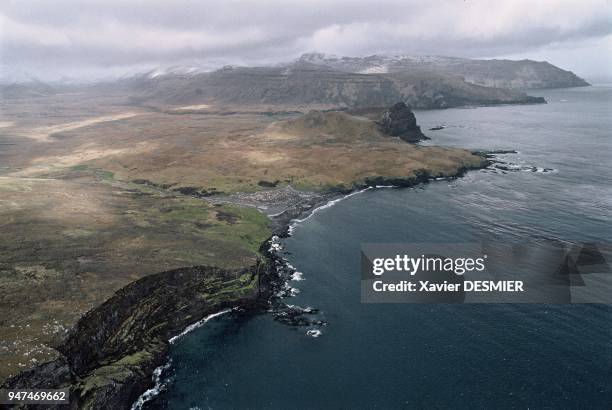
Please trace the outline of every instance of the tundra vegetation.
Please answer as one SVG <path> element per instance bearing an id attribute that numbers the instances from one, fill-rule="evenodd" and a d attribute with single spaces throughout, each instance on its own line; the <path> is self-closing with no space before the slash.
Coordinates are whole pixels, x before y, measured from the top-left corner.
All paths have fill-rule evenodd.
<path id="1" fill-rule="evenodd" d="M 57 348 L 78 320 L 132 282 L 156 273 L 182 267 L 203 266 L 238 269 L 255 265 L 261 244 L 272 234 L 271 220 L 262 210 L 231 203 L 235 195 L 288 188 L 317 193 L 343 192 L 381 179 L 415 181 L 418 175 L 453 176 L 465 169 L 483 166 L 485 159 L 466 150 L 410 144 L 381 132 L 379 126 L 366 115 L 354 115 L 345 111 L 320 111 L 329 105 L 295 105 L 291 106 L 199 104 L 193 106 L 136 104 L 122 92 L 95 93 L 91 91 L 2 100 L 0 112 L 0 265 L 0 380 L 59 356 Z M 233 291 L 236 281 L 228 280 L 228 291 Z"/>

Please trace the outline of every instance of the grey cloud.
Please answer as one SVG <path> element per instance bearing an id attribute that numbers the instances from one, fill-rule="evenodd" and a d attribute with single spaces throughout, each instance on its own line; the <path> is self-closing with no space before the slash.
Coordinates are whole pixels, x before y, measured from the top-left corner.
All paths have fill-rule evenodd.
<path id="1" fill-rule="evenodd" d="M 240 64 L 261 64 L 287 60 L 309 50 L 357 55 L 390 53 L 431 54 L 473 57 L 519 54 L 562 43 L 592 38 L 600 39 L 612 34 L 609 2 L 604 0 L 582 1 L 538 1 L 501 0 L 493 4 L 482 1 L 346 1 L 270 1 L 116 0 L 80 2 L 76 0 L 38 1 L 13 0 L 0 6 L 0 68 L 7 78 L 13 72 L 26 71 L 42 77 L 59 77 L 65 73 L 87 77 L 96 77 L 105 72 L 119 73 L 130 69 L 197 62 L 205 65 Z"/>

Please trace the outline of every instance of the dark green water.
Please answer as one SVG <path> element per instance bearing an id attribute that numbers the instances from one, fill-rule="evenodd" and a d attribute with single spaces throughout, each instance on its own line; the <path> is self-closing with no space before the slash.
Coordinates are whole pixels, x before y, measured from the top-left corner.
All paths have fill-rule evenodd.
<path id="1" fill-rule="evenodd" d="M 520 171 L 503 174 L 485 170 L 473 172 L 458 180 L 435 182 L 419 188 L 374 190 L 350 197 L 298 224 L 292 237 L 284 240 L 285 256 L 303 275 L 305 280 L 291 283 L 302 291 L 286 303 L 320 308 L 328 324 L 317 339 L 306 335 L 307 328 L 293 328 L 274 322 L 269 314 L 252 317 L 219 316 L 171 347 L 171 368 L 162 375 L 168 389 L 146 407 L 235 409 L 240 408 L 592 408 L 609 409 L 612 405 L 612 318 L 609 305 L 366 305 L 360 303 L 360 246 L 361 242 L 460 241 L 487 239 L 501 241 L 560 239 L 572 241 L 612 241 L 612 132 L 612 88 L 594 87 L 531 92 L 546 97 L 550 104 L 418 112 L 416 116 L 423 129 L 442 124 L 446 129 L 426 132 L 435 144 L 487 149 L 515 149 L 521 152 L 505 158 L 524 167 L 553 168 L 551 173 Z"/>

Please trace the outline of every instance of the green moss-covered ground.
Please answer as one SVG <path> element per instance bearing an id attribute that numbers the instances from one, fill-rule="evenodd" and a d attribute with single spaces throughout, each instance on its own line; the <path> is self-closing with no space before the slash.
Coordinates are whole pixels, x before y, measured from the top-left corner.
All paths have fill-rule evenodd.
<path id="1" fill-rule="evenodd" d="M 0 379 L 53 357 L 56 353 L 51 347 L 82 314 L 110 297 L 116 290 L 145 275 L 187 266 L 208 265 L 229 268 L 237 268 L 254 264 L 258 257 L 259 246 L 271 233 L 268 218 L 255 209 L 228 205 L 214 205 L 205 200 L 138 184 L 126 183 L 109 178 L 92 178 L 88 167 L 71 168 L 72 177 L 64 179 L 40 179 L 0 178 L 0 332 L 3 336 L 0 342 Z"/>

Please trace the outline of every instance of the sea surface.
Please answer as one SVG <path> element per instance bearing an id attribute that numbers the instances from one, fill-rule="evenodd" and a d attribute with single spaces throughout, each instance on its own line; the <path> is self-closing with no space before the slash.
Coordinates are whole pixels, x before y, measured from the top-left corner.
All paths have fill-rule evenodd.
<path id="1" fill-rule="evenodd" d="M 290 283 L 301 292 L 286 303 L 321 308 L 320 316 L 328 322 L 317 338 L 308 327 L 291 327 L 275 322 L 270 314 L 250 316 L 220 315 L 172 345 L 170 367 L 161 375 L 166 389 L 144 408 L 196 409 L 297 409 L 332 408 L 336 409 L 453 408 L 612 408 L 612 312 L 608 305 L 456 305 L 360 304 L 360 244 L 364 242 L 453 242 L 481 240 L 511 241 L 553 239 L 576 242 L 612 242 L 612 87 L 592 87 L 529 92 L 547 98 L 547 105 L 506 106 L 416 112 L 417 120 L 433 144 L 478 149 L 513 149 L 520 152 L 502 157 L 515 165 L 517 172 L 472 171 L 461 179 L 437 181 L 411 189 L 375 189 L 350 197 L 298 224 L 291 237 L 283 241 L 283 256 L 303 274 L 303 280 Z M 443 129 L 429 132 L 428 128 L 443 125 Z"/>

